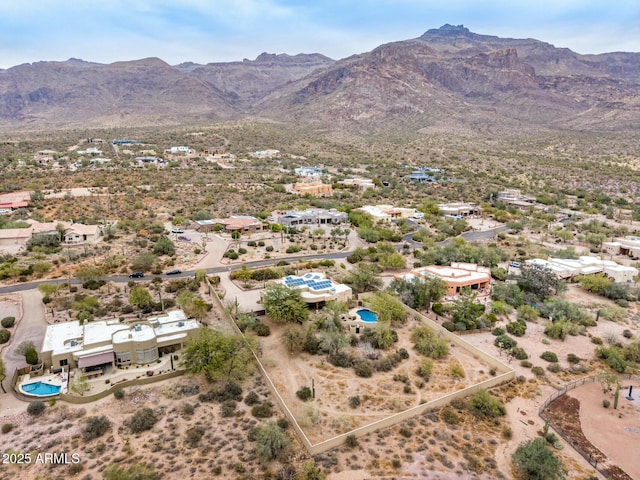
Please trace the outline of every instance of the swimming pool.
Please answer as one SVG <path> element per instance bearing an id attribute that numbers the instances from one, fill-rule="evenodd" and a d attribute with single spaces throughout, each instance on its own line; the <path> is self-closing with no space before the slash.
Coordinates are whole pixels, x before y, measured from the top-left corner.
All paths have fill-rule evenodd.
<path id="1" fill-rule="evenodd" d="M 360 309 L 356 311 L 356 313 L 360 319 L 364 322 L 371 323 L 377 322 L 377 314 L 368 309 L 364 308 L 365 309 Z"/>
<path id="2" fill-rule="evenodd" d="M 35 396 L 48 396 L 55 395 L 59 394 L 61 390 L 61 386 L 57 385 L 53 385 L 38 381 L 39 382 L 30 383 L 21 385 L 20 388 L 22 392 L 28 395 Z"/>

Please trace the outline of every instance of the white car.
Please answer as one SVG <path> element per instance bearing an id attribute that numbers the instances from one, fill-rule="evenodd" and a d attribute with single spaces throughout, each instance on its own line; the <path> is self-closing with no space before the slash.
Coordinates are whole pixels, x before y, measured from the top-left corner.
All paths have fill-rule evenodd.
<path id="1" fill-rule="evenodd" d="M 183 229 L 175 228 L 171 230 L 171 234 L 172 233 L 180 234 L 185 232 L 184 231 Z"/>

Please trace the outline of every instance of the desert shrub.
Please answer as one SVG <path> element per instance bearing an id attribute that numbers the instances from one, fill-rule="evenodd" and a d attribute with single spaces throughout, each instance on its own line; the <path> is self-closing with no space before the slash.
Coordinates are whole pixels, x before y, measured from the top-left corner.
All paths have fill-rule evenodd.
<path id="1" fill-rule="evenodd" d="M 524 360 L 520 362 L 520 365 L 525 368 L 530 368 L 532 367 L 532 363 L 531 362 L 527 360 Z"/>
<path id="2" fill-rule="evenodd" d="M 422 378 L 426 381 L 429 381 L 433 368 L 434 364 L 432 360 L 428 358 L 421 360 L 416 373 Z"/>
<path id="3" fill-rule="evenodd" d="M 551 362 L 547 367 L 547 370 L 553 373 L 559 373 L 562 369 L 559 363 L 555 362 Z"/>
<path id="4" fill-rule="evenodd" d="M 492 330 L 492 334 L 497 337 L 505 334 L 505 330 L 503 328 L 499 327 L 496 327 Z"/>
<path id="5" fill-rule="evenodd" d="M 337 367 L 346 368 L 353 366 L 353 360 L 351 356 L 347 353 L 343 351 L 338 351 L 340 352 L 332 353 L 329 357 L 329 362 L 333 365 Z"/>
<path id="6" fill-rule="evenodd" d="M 345 440 L 345 444 L 350 448 L 352 449 L 358 447 L 359 443 L 357 438 L 356 436 L 352 434 L 353 435 L 348 435 Z"/>
<path id="7" fill-rule="evenodd" d="M 247 330 L 253 329 L 260 321 L 253 315 L 249 314 L 239 314 L 235 320 L 235 322 L 238 327 L 240 331 L 244 332 Z"/>
<path id="8" fill-rule="evenodd" d="M 601 346 L 596 349 L 596 354 L 597 358 L 603 359 L 607 364 L 610 367 L 615 371 L 619 373 L 623 373 L 627 370 L 628 366 L 625 356 L 624 351 L 620 348 L 614 345 L 614 346 L 607 347 Z"/>
<path id="9" fill-rule="evenodd" d="M 5 434 L 10 432 L 14 427 L 15 426 L 11 423 L 4 423 L 1 428 L 2 433 Z"/>
<path id="10" fill-rule="evenodd" d="M 199 444 L 202 437 L 205 433 L 205 429 L 200 426 L 196 426 L 196 427 L 188 429 L 186 433 L 186 439 L 191 447 L 195 447 Z"/>
<path id="11" fill-rule="evenodd" d="M 99 280 L 93 279 L 92 280 L 88 280 L 81 284 L 84 289 L 92 290 L 96 290 L 105 285 L 107 281 L 103 280 Z"/>
<path id="12" fill-rule="evenodd" d="M 265 337 L 270 335 L 271 333 L 270 328 L 268 325 L 261 323 L 257 323 L 252 329 L 256 334 L 258 336 Z"/>
<path id="13" fill-rule="evenodd" d="M 442 323 L 442 327 L 451 332 L 453 332 L 457 330 L 457 327 L 455 323 L 449 320 L 448 320 Z"/>
<path id="14" fill-rule="evenodd" d="M 307 401 L 311 399 L 312 397 L 312 393 L 311 389 L 307 386 L 303 386 L 303 387 L 299 389 L 296 393 L 296 395 L 299 399 L 303 401 Z"/>
<path id="15" fill-rule="evenodd" d="M 459 362 L 455 361 L 456 362 L 452 362 L 449 366 L 449 374 L 455 379 L 465 378 L 465 371 L 463 367 Z"/>
<path id="16" fill-rule="evenodd" d="M 221 416 L 225 418 L 232 417 L 236 412 L 237 403 L 233 400 L 225 400 L 221 405 Z"/>
<path id="17" fill-rule="evenodd" d="M 412 431 L 407 427 L 401 427 L 399 430 L 400 435 L 401 435 L 406 438 L 410 438 L 412 435 Z"/>
<path id="18" fill-rule="evenodd" d="M 506 326 L 507 331 L 511 334 L 517 337 L 520 337 L 524 335 L 526 331 L 526 323 L 519 321 L 514 321 L 516 322 L 511 322 L 508 324 Z"/>
<path id="19" fill-rule="evenodd" d="M 37 416 L 43 413 L 45 409 L 45 404 L 41 401 L 36 401 L 30 403 L 27 408 L 27 413 L 32 416 Z"/>
<path id="20" fill-rule="evenodd" d="M 113 393 L 115 398 L 119 400 L 121 400 L 124 398 L 125 394 L 125 393 L 124 389 L 120 388 L 118 389 L 116 389 Z"/>
<path id="21" fill-rule="evenodd" d="M 400 363 L 402 359 L 399 353 L 393 353 L 383 357 L 377 360 L 373 363 L 373 368 L 377 371 L 381 371 L 385 372 L 390 371 L 394 368 Z"/>
<path id="22" fill-rule="evenodd" d="M 470 411 L 474 416 L 488 418 L 493 418 L 504 415 L 506 413 L 506 409 L 500 400 L 492 395 L 487 390 L 480 390 L 471 396 L 468 402 L 468 407 Z"/>
<path id="23" fill-rule="evenodd" d="M 500 348 L 507 350 L 511 350 L 517 346 L 517 341 L 511 337 L 505 334 L 497 336 L 494 341 L 494 345 Z"/>
<path id="24" fill-rule="evenodd" d="M 404 348 L 400 348 L 397 352 L 401 359 L 407 359 L 409 358 L 409 354 L 407 350 Z"/>
<path id="25" fill-rule="evenodd" d="M 250 406 L 251 406 L 255 405 L 259 403 L 259 396 L 256 392 L 252 391 L 245 396 L 244 403 Z"/>
<path id="26" fill-rule="evenodd" d="M 255 437 L 256 447 L 256 454 L 262 463 L 266 463 L 277 458 L 284 451 L 288 448 L 291 442 L 287 434 L 274 422 L 269 422 L 264 425 L 256 429 Z"/>
<path id="27" fill-rule="evenodd" d="M 452 425 L 458 424 L 460 420 L 460 417 L 456 410 L 450 406 L 442 408 L 440 415 L 441 419 L 446 423 Z"/>
<path id="28" fill-rule="evenodd" d="M 447 356 L 449 352 L 449 345 L 446 339 L 437 337 L 435 333 L 428 327 L 423 325 L 415 328 L 411 335 L 411 339 L 414 343 L 414 348 L 420 353 L 426 356 L 436 359 L 442 358 Z"/>
<path id="29" fill-rule="evenodd" d="M 578 356 L 572 353 L 569 353 L 567 356 L 567 361 L 571 364 L 576 364 L 580 362 L 582 360 Z"/>
<path id="30" fill-rule="evenodd" d="M 531 370 L 537 377 L 540 377 L 544 375 L 544 370 L 542 367 L 538 366 L 534 366 Z"/>
<path id="31" fill-rule="evenodd" d="M 354 365 L 354 370 L 357 375 L 364 378 L 368 378 L 372 376 L 373 372 L 373 368 L 369 362 L 365 360 L 357 360 Z"/>
<path id="32" fill-rule="evenodd" d="M 9 330 L 5 329 L 0 329 L 0 344 L 3 344 L 8 342 L 11 336 L 11 334 Z"/>
<path id="33" fill-rule="evenodd" d="M 273 414 L 273 405 L 269 402 L 265 402 L 254 406 L 251 411 L 252 415 L 257 418 L 270 418 Z"/>
<path id="34" fill-rule="evenodd" d="M 38 364 L 38 354 L 36 350 L 32 348 L 25 352 L 25 359 L 26 363 L 30 365 L 34 365 Z"/>
<path id="35" fill-rule="evenodd" d="M 213 401 L 222 402 L 229 400 L 240 401 L 242 400 L 242 388 L 237 384 L 233 382 L 225 382 L 215 385 L 212 389 L 205 393 L 199 395 L 198 399 L 202 402 L 209 402 Z"/>
<path id="36" fill-rule="evenodd" d="M 158 419 L 155 413 L 152 409 L 147 407 L 140 410 L 135 413 L 126 423 L 132 433 L 140 433 L 144 431 L 149 430 L 154 426 Z"/>
<path id="37" fill-rule="evenodd" d="M 544 351 L 540 356 L 540 358 L 549 362 L 558 362 L 558 358 L 556 354 L 554 352 L 548 351 Z"/>
<path id="38" fill-rule="evenodd" d="M 609 408 L 610 405 L 610 401 L 606 399 L 604 399 L 603 402 L 603 407 L 605 408 Z"/>
<path id="39" fill-rule="evenodd" d="M 526 360 L 528 359 L 528 355 L 525 350 L 521 347 L 515 347 L 511 349 L 511 354 L 515 359 L 520 360 Z"/>
<path id="40" fill-rule="evenodd" d="M 508 440 L 512 438 L 513 436 L 513 430 L 508 426 L 504 426 L 502 432 L 503 439 L 504 438 Z"/>
<path id="41" fill-rule="evenodd" d="M 625 329 L 623 332 L 623 334 L 624 338 L 631 339 L 633 337 L 633 333 L 628 329 Z"/>
<path id="42" fill-rule="evenodd" d="M 5 328 L 10 328 L 14 326 L 15 322 L 15 317 L 13 316 L 6 316 L 0 321 L 0 325 Z"/>
<path id="43" fill-rule="evenodd" d="M 432 311 L 437 315 L 438 315 L 442 316 L 444 312 L 444 305 L 441 303 L 434 303 L 432 306 Z"/>
<path id="44" fill-rule="evenodd" d="M 352 408 L 356 408 L 361 405 L 361 401 L 360 396 L 350 396 L 348 400 L 349 406 Z"/>
<path id="45" fill-rule="evenodd" d="M 600 337 L 594 336 L 590 336 L 590 341 L 594 344 L 599 345 L 603 345 L 603 341 Z"/>
<path id="46" fill-rule="evenodd" d="M 82 436 L 84 441 L 89 441 L 93 439 L 97 438 L 103 435 L 111 427 L 111 423 L 107 417 L 103 415 L 104 416 L 96 416 L 87 418 L 85 427 L 82 432 Z"/>

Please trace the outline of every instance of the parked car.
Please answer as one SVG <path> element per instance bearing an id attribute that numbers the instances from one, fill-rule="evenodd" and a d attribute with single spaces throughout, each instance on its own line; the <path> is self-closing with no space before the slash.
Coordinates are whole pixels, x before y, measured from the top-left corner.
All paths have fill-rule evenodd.
<path id="1" fill-rule="evenodd" d="M 175 228 L 171 230 L 171 233 L 181 234 L 185 232 L 184 231 L 183 229 Z"/>
<path id="2" fill-rule="evenodd" d="M 182 273 L 183 272 L 179 269 L 173 269 L 166 272 L 166 275 L 177 275 Z"/>
<path id="3" fill-rule="evenodd" d="M 184 236 L 177 236 L 178 240 L 183 241 L 189 242 L 191 241 L 190 237 Z"/>
<path id="4" fill-rule="evenodd" d="M 143 272 L 134 272 L 129 275 L 129 278 L 140 278 L 144 277 L 144 276 Z"/>

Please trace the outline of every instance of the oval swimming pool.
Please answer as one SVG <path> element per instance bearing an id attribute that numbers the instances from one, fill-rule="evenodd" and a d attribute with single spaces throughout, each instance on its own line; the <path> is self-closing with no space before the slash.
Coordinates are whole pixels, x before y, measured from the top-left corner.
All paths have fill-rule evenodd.
<path id="1" fill-rule="evenodd" d="M 371 323 L 377 322 L 377 314 L 368 309 L 364 308 L 356 311 L 356 313 L 360 319 L 364 322 Z"/>
<path id="2" fill-rule="evenodd" d="M 37 382 L 20 385 L 22 392 L 28 395 L 37 396 L 48 396 L 55 395 L 59 394 L 61 390 L 61 386 L 48 384 L 40 381 Z"/>

